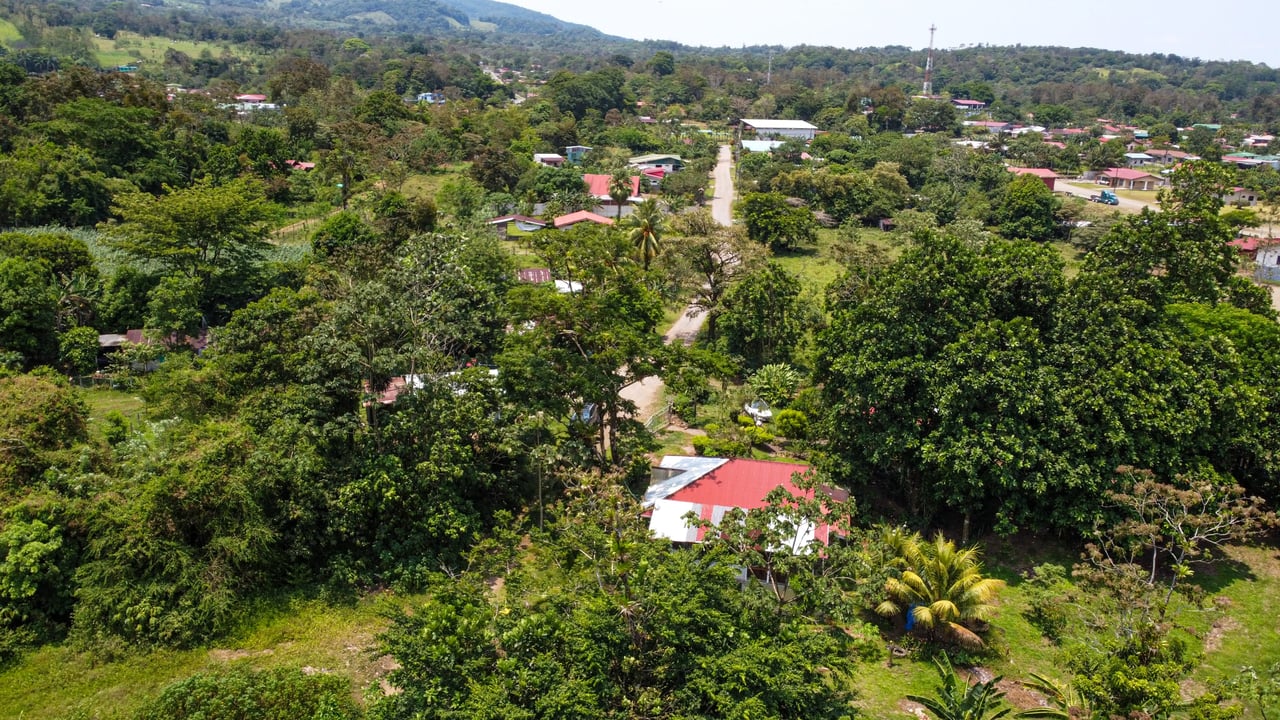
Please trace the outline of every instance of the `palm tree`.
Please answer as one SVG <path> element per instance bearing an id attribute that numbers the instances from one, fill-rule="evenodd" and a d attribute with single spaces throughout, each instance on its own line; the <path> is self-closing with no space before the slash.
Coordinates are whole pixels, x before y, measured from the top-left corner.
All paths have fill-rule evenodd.
<path id="1" fill-rule="evenodd" d="M 1045 718 L 1055 720 L 1072 720 L 1076 718 L 1093 717 L 1088 702 L 1074 687 L 1060 685 L 1045 677 L 1034 673 L 1029 673 L 1031 680 L 1023 683 L 1027 687 L 1044 695 L 1050 705 L 1046 707 L 1028 709 L 1018 713 L 1017 718 Z"/>
<path id="2" fill-rule="evenodd" d="M 1004 693 L 996 687 L 1002 678 L 998 677 L 988 681 L 970 686 L 958 676 L 946 654 L 942 653 L 940 657 L 935 657 L 934 661 L 940 677 L 940 683 L 934 697 L 907 695 L 907 699 L 922 705 L 933 714 L 936 720 L 997 720 L 1011 713 L 1011 708 L 1001 708 Z"/>
<path id="3" fill-rule="evenodd" d="M 651 262 L 661 251 L 661 240 L 665 227 L 665 217 L 656 200 L 647 200 L 637 204 L 634 212 L 627 220 L 627 225 L 630 229 L 628 237 L 636 247 L 642 258 L 644 269 L 648 270 Z"/>
<path id="4" fill-rule="evenodd" d="M 623 171 L 618 171 L 613 174 L 610 180 L 608 190 L 608 194 L 610 198 L 615 204 L 617 208 L 616 215 L 616 219 L 620 220 L 622 207 L 626 204 L 627 199 L 631 197 L 632 187 L 632 180 L 630 175 Z"/>
<path id="5" fill-rule="evenodd" d="M 909 615 L 908 623 L 931 636 L 942 635 L 961 644 L 982 647 L 983 641 L 965 625 L 989 619 L 995 608 L 993 602 L 1005 583 L 1001 580 L 983 577 L 977 549 L 972 547 L 960 550 L 939 532 L 932 541 L 926 541 L 915 535 L 900 542 L 898 564 L 901 568 L 900 576 L 887 580 L 885 590 L 889 597 L 875 609 L 883 616 Z"/>

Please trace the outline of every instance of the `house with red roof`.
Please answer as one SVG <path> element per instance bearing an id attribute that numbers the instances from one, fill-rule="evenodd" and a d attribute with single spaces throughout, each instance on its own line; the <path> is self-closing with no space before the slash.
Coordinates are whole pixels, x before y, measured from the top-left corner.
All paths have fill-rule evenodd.
<path id="1" fill-rule="evenodd" d="M 1055 188 L 1056 179 L 1060 176 L 1052 170 L 1047 168 L 1036 168 L 1008 167 L 1008 171 L 1021 175 L 1033 175 L 1041 179 L 1052 192 Z"/>
<path id="2" fill-rule="evenodd" d="M 609 194 L 610 183 L 612 179 L 610 175 L 598 174 L 583 174 L 583 180 L 587 187 L 587 192 L 606 207 L 615 207 L 612 199 Z M 630 184 L 630 194 L 625 203 L 639 202 L 642 198 L 640 189 L 641 177 L 637 175 L 629 178 Z"/>
<path id="3" fill-rule="evenodd" d="M 557 217 L 553 221 L 555 229 L 564 229 L 583 222 L 590 222 L 605 225 L 613 225 L 615 221 L 611 219 L 592 212 L 583 210 Z"/>
<path id="4" fill-rule="evenodd" d="M 1110 168 L 1099 176 L 1099 180 L 1113 188 L 1135 190 L 1153 190 L 1168 185 L 1168 181 L 1164 178 L 1131 168 Z"/>
<path id="5" fill-rule="evenodd" d="M 795 486 L 793 476 L 808 471 L 808 466 L 749 459 L 684 456 L 665 456 L 654 470 L 654 478 L 643 499 L 650 530 L 657 537 L 665 538 L 677 544 L 694 544 L 703 542 L 707 529 L 690 525 L 686 517 L 691 514 L 714 525 L 720 524 L 727 512 L 736 509 L 750 511 L 768 507 L 767 496 L 780 487 L 798 498 L 813 499 L 815 491 Z M 807 519 L 799 518 L 795 535 L 786 543 L 793 552 L 802 552 L 815 540 L 824 544 L 829 542 L 833 529 L 819 518 Z M 847 500 L 848 492 L 832 488 L 819 488 L 818 492 L 837 500 Z"/>

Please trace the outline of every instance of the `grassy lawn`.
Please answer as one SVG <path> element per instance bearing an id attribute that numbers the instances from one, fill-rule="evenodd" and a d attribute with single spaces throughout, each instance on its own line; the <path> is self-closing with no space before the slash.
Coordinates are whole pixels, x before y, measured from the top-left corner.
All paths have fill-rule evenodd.
<path id="1" fill-rule="evenodd" d="M 415 174 L 408 177 L 403 185 L 402 193 L 410 198 L 423 197 L 434 199 L 441 186 L 451 177 L 464 173 L 470 168 L 470 163 L 463 162 L 443 166 L 435 172 L 422 174 Z"/>
<path id="2" fill-rule="evenodd" d="M 144 36 L 132 32 L 122 31 L 117 33 L 116 38 L 93 37 L 96 50 L 95 54 L 100 66 L 109 67 L 133 63 L 139 60 L 159 65 L 163 63 L 166 51 L 171 49 L 194 58 L 206 52 L 216 57 L 229 53 L 242 58 L 249 58 L 252 54 L 245 50 L 229 44 L 217 44 L 205 42 L 182 40 L 174 40 L 162 37 Z"/>
<path id="3" fill-rule="evenodd" d="M 1210 596 L 1210 607 L 1220 608 L 1222 612 L 1198 610 L 1188 603 L 1179 603 L 1178 624 L 1193 634 L 1183 636 L 1204 652 L 1200 666 L 1182 683 L 1184 689 L 1197 694 L 1209 690 L 1213 684 L 1233 676 L 1245 664 L 1261 669 L 1280 661 L 1280 630 L 1274 620 L 1280 612 L 1280 552 L 1272 548 L 1234 548 L 1229 551 L 1230 561 L 1199 574 Z M 1071 680 L 1059 648 L 1043 638 L 1040 633 L 1022 614 L 1029 608 L 1021 573 L 1034 564 L 1051 561 L 1069 568 L 1076 558 L 1067 548 L 1033 548 L 1027 558 L 1028 538 L 1022 538 L 1020 543 L 989 539 L 983 544 L 990 549 L 988 575 L 1004 579 L 1008 584 L 1000 599 L 1000 609 L 986 638 L 997 655 L 982 667 L 1012 683 L 1028 680 L 1032 672 L 1063 682 Z M 906 694 L 932 694 L 936 675 L 929 661 L 914 658 L 895 659 L 891 668 L 881 661 L 860 666 L 852 682 L 859 695 L 858 704 L 870 718 L 913 718 L 902 704 Z M 1245 713 L 1246 720 L 1262 720 L 1252 707 Z M 1023 700 L 1012 693 L 1009 701 Z"/>
<path id="4" fill-rule="evenodd" d="M 146 403 L 134 393 L 102 387 L 87 389 L 81 394 L 89 409 L 89 429 L 92 436 L 101 439 L 103 431 L 103 422 L 106 415 L 111 412 L 119 412 L 131 421 L 140 420 Z"/>
<path id="5" fill-rule="evenodd" d="M 33 720 L 73 716 L 98 719 L 125 717 L 168 685 L 197 673 L 236 667 L 257 669 L 310 667 L 351 678 L 356 697 L 391 668 L 390 660 L 375 656 L 376 635 L 388 625 L 384 615 L 395 605 L 407 605 L 414 599 L 383 594 L 363 599 L 345 607 L 308 599 L 285 599 L 262 608 L 251 628 L 212 647 L 179 651 L 166 650 L 125 652 L 116 657 L 97 657 L 65 645 L 45 647 L 28 655 L 0 675 L 0 716 Z"/>
<path id="6" fill-rule="evenodd" d="M 8 45 L 18 41 L 22 40 L 22 36 L 17 27 L 8 20 L 0 19 L 0 43 Z"/>
<path id="7" fill-rule="evenodd" d="M 828 285 L 840 275 L 843 269 L 835 255 L 835 247 L 840 242 L 837 231 L 833 229 L 820 229 L 818 233 L 817 244 L 776 253 L 772 259 L 789 272 L 796 274 L 802 279 L 806 290 L 821 297 Z M 902 246 L 895 241 L 892 235 L 876 229 L 865 228 L 860 231 L 860 238 L 864 243 L 880 247 L 885 250 L 890 260 L 895 260 L 902 252 Z"/>

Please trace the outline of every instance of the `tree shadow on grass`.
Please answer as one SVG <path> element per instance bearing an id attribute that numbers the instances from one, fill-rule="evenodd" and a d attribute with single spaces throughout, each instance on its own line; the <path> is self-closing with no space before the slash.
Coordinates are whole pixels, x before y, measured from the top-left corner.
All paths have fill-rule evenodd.
<path id="1" fill-rule="evenodd" d="M 1221 592 L 1234 583 L 1241 581 L 1257 581 L 1259 578 L 1247 564 L 1233 558 L 1221 557 L 1210 563 L 1197 565 L 1194 569 L 1195 573 L 1191 581 L 1207 593 L 1215 594 Z"/>

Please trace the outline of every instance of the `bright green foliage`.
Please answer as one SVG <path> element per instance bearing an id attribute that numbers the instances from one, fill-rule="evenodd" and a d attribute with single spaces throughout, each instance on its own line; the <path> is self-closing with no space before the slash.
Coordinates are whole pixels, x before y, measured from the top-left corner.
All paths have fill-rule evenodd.
<path id="1" fill-rule="evenodd" d="M 741 357 L 747 368 L 759 368 L 772 363 L 785 363 L 793 358 L 806 332 L 815 319 L 815 311 L 808 307 L 802 297 L 799 279 L 775 263 L 770 263 L 741 279 L 727 290 L 720 306 L 718 325 L 730 354 Z"/>
<path id="2" fill-rule="evenodd" d="M 599 464 L 616 465 L 639 459 L 630 443 L 642 437 L 642 425 L 631 417 L 635 409 L 619 395 L 623 388 L 659 372 L 668 355 L 655 328 L 662 317 L 661 298 L 648 285 L 625 234 L 595 225 L 562 232 L 539 234 L 534 243 L 555 278 L 582 284 L 581 291 L 561 293 L 548 286 L 514 288 L 507 298 L 514 326 L 524 329 L 506 335 L 502 353 L 497 357 L 507 398 L 518 407 L 551 418 L 567 419 L 590 403 L 597 407 L 602 422 L 597 426 L 572 422 L 572 443 Z"/>
<path id="3" fill-rule="evenodd" d="M 799 388 L 802 378 L 798 371 L 786 363 L 778 363 L 766 365 L 758 369 L 748 380 L 748 384 L 757 395 L 775 408 L 785 407 Z"/>
<path id="4" fill-rule="evenodd" d="M 200 309 L 202 285 L 199 279 L 183 276 L 173 275 L 162 278 L 150 294 L 147 309 L 146 327 L 167 341 L 173 337 L 172 345 L 180 345 L 184 336 L 194 336 L 199 332 L 203 318 Z"/>
<path id="5" fill-rule="evenodd" d="M 786 197 L 779 193 L 750 193 L 743 196 L 737 206 L 737 212 L 742 218 L 750 238 L 775 250 L 793 248 L 798 245 L 811 244 L 816 240 L 816 223 L 809 210 L 803 207 L 794 207 L 788 203 Z"/>
<path id="6" fill-rule="evenodd" d="M 1271 720 L 1274 716 L 1275 708 L 1280 707 L 1280 662 L 1266 669 L 1259 670 L 1251 666 L 1242 667 L 1239 673 L 1224 683 L 1223 694 L 1238 698 L 1258 710 L 1260 716 L 1265 720 Z"/>
<path id="7" fill-rule="evenodd" d="M 888 579 L 885 588 L 888 598 L 875 608 L 883 616 L 903 616 L 910 612 L 916 627 L 930 637 L 938 637 L 968 645 L 981 645 L 982 641 L 967 626 L 976 621 L 988 621 L 995 611 L 995 599 L 1005 584 L 1002 580 L 983 577 L 977 547 L 959 549 L 939 532 L 930 542 L 916 535 L 906 539 L 899 549 L 901 554 L 896 563 L 901 569 L 899 576 Z"/>
<path id="8" fill-rule="evenodd" d="M 35 518 L 26 519 L 13 512 L 0 533 L 0 661 L 7 661 L 9 654 L 25 644 L 50 638 L 65 627 L 71 612 L 71 575 L 74 561 L 73 551 L 64 537 L 64 529 Z"/>
<path id="9" fill-rule="evenodd" d="M 792 440 L 803 440 L 808 436 L 810 423 L 806 414 L 798 410 L 792 409 L 783 409 L 773 417 L 773 425 L 779 435 Z"/>
<path id="10" fill-rule="evenodd" d="M 291 668 L 266 671 L 233 670 L 215 674 L 200 674 L 169 686 L 159 696 L 134 714 L 132 720 L 170 720 L 176 718 L 198 718 L 202 720 L 241 720 L 247 718 L 258 720 L 356 720 L 363 715 L 353 700 L 349 679 L 323 673 L 307 674 Z"/>
<path id="11" fill-rule="evenodd" d="M 997 720 L 1010 714 L 1011 710 L 1002 706 L 1004 693 L 996 688 L 1002 678 L 998 677 L 991 680 L 970 685 L 959 677 L 952 666 L 949 657 L 944 653 L 933 659 L 939 675 L 939 683 L 934 696 L 907 695 L 907 699 L 919 703 L 932 712 L 937 720 Z"/>
<path id="12" fill-rule="evenodd" d="M 1223 205 L 1222 197 L 1234 180 L 1232 174 L 1218 163 L 1194 162 L 1181 164 L 1170 178 L 1172 185 L 1162 193 L 1162 213 L 1147 211 L 1118 223 L 1100 242 L 1086 264 L 1092 271 L 1114 273 L 1121 281 L 1145 288 L 1140 295 L 1153 303 L 1161 300 L 1215 303 L 1221 299 L 1238 263 L 1235 249 L 1227 244 L 1234 236 L 1234 230 L 1219 213 Z"/>
<path id="13" fill-rule="evenodd" d="M 1080 647 L 1068 657 L 1068 664 L 1075 673 L 1074 685 L 1089 707 L 1101 717 L 1125 716 L 1137 712 L 1159 720 L 1168 718 L 1183 705 L 1178 681 L 1194 666 L 1189 648 L 1178 638 L 1165 638 L 1164 642 L 1148 643 L 1135 638 L 1129 641 L 1098 649 Z"/>
<path id="14" fill-rule="evenodd" d="M 1008 238 L 1017 238 L 1038 241 L 1046 241 L 1058 236 L 1058 227 L 1055 215 L 1060 203 L 1040 178 L 1030 174 L 1021 174 L 1005 186 L 1004 196 L 996 211 L 996 217 L 1002 235 Z"/>
<path id="15" fill-rule="evenodd" d="M 96 368 L 96 361 L 99 348 L 98 333 L 93 328 L 80 326 L 70 328 L 59 336 L 59 366 L 70 375 L 79 376 L 92 374 Z"/>
<path id="16" fill-rule="evenodd" d="M 71 447 L 87 438 L 87 409 L 72 389 L 44 378 L 28 375 L 0 378 L 0 437 L 5 439 L 0 444 L 0 488 L 11 490 L 15 484 L 29 483 L 41 475 L 49 464 L 54 453 Z"/>
<path id="17" fill-rule="evenodd" d="M 266 228 L 263 223 L 268 217 L 268 207 L 259 187 L 249 181 L 237 180 L 219 186 L 202 180 L 189 188 L 172 190 L 159 198 L 141 194 L 126 195 L 117 198 L 114 210 L 121 218 L 119 225 L 111 227 L 114 246 L 138 259 L 157 262 L 172 272 L 207 279 L 227 273 L 243 273 L 258 259 L 265 248 Z"/>
<path id="18" fill-rule="evenodd" d="M 56 361 L 57 349 L 55 327 L 57 315 L 57 296 L 47 268 L 41 261 L 11 258 L 0 258 L 0 350 L 21 353 L 25 367 Z"/>
<path id="19" fill-rule="evenodd" d="M 16 227 L 55 223 L 71 226 L 90 224 L 105 217 L 112 201 L 107 176 L 97 168 L 94 157 L 82 148 L 71 146 L 60 146 L 50 142 L 37 142 L 17 148 L 12 154 L 0 155 L 0 226 Z"/>
<path id="20" fill-rule="evenodd" d="M 226 631 L 237 618 L 243 594 L 258 588 L 272 564 L 274 532 L 262 506 L 265 477 L 249 462 L 253 452 L 246 434 L 229 425 L 210 424 L 164 438 L 166 446 L 132 446 L 127 484 L 105 497 L 89 519 L 90 537 L 83 564 L 78 569 L 74 631 L 85 639 L 113 635 L 137 642 L 185 645 Z"/>

